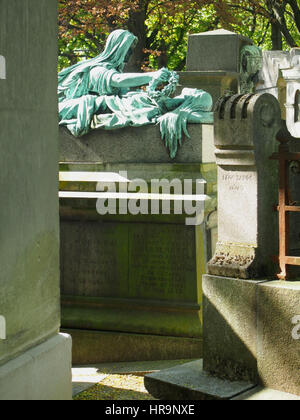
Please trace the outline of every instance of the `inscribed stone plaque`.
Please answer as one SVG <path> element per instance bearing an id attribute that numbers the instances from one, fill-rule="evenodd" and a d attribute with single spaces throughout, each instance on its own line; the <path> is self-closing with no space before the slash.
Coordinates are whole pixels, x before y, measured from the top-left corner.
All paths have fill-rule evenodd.
<path id="1" fill-rule="evenodd" d="M 82 222 L 62 221 L 61 226 L 61 264 L 62 294 L 66 295 L 96 297 L 122 297 L 128 288 L 128 284 L 127 280 L 128 274 L 128 252 L 127 248 L 128 240 L 128 226 L 125 224 L 105 224 L 94 222 Z"/>
<path id="2" fill-rule="evenodd" d="M 130 246 L 129 256 L 130 278 L 129 277 L 130 291 L 130 296 L 134 298 L 154 299 L 176 301 L 180 301 L 197 302 L 197 289 L 196 266 L 195 243 L 195 228 L 182 225 L 132 225 L 130 229 L 129 248 Z"/>
<path id="3" fill-rule="evenodd" d="M 219 200 L 219 218 L 222 222 L 219 227 L 219 241 L 226 241 L 234 243 L 242 243 L 252 245 L 257 244 L 257 202 L 253 199 L 257 194 L 257 172 L 238 168 L 235 170 L 228 170 L 223 168 L 219 168 L 219 190 L 223 200 Z M 236 215 L 234 222 L 232 224 L 232 214 Z"/>
<path id="4" fill-rule="evenodd" d="M 197 285 L 195 239 L 195 228 L 182 225 L 127 223 L 103 223 L 83 221 L 61 221 L 61 266 L 62 294 L 72 296 L 128 298 L 192 302 L 197 303 Z"/>

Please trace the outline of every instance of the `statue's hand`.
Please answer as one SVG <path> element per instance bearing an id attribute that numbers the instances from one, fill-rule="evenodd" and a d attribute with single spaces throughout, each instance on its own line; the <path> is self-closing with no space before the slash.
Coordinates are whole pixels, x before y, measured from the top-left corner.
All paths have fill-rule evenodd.
<path id="1" fill-rule="evenodd" d="M 163 68 L 158 71 L 153 73 L 153 80 L 154 80 L 159 83 L 164 83 L 169 81 L 171 74 L 171 73 L 167 68 Z"/>

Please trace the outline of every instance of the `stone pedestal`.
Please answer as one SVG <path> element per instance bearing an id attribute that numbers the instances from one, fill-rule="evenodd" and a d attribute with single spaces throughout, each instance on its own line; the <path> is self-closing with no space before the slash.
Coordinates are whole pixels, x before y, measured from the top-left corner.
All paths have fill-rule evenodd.
<path id="1" fill-rule="evenodd" d="M 185 72 L 179 72 L 181 86 L 202 89 L 208 92 L 212 95 L 214 103 L 221 97 L 229 93 L 233 94 L 239 92 L 240 76 L 240 58 L 242 48 L 253 43 L 250 39 L 241 36 L 229 31 L 221 29 L 219 30 L 189 35 L 187 61 Z"/>
<path id="2" fill-rule="evenodd" d="M 204 370 L 220 378 L 225 377 L 230 380 L 238 380 L 254 384 L 258 383 L 257 354 L 257 301 L 256 297 L 259 281 L 234 279 L 230 278 L 210 276 L 204 276 L 203 281 L 203 293 L 205 297 L 203 304 L 203 317 L 205 321 L 203 333 L 204 343 Z"/>
<path id="3" fill-rule="evenodd" d="M 240 73 L 240 53 L 242 48 L 247 45 L 251 45 L 254 43 L 250 39 L 224 29 L 212 31 L 202 33 L 189 35 L 186 71 L 223 71 Z"/>
<path id="4" fill-rule="evenodd" d="M 218 170 L 218 209 L 219 227 L 217 249 L 215 256 L 208 265 L 208 272 L 213 275 L 234 277 L 248 279 L 275 274 L 276 269 L 272 261 L 272 256 L 277 255 L 278 241 L 277 215 L 273 208 L 278 199 L 278 178 L 276 164 L 270 160 L 270 156 L 275 152 L 277 147 L 275 137 L 280 127 L 280 108 L 278 102 L 271 94 L 249 95 L 241 96 L 237 95 L 220 101 L 215 114 L 215 141 Z"/>
<path id="5" fill-rule="evenodd" d="M 203 333 L 204 347 L 204 365 L 201 360 L 145 376 L 146 389 L 156 398 L 174 400 L 300 400 L 300 385 L 299 381 L 300 359 L 300 314 L 300 282 L 277 282 L 249 281 L 205 275 L 203 281 L 204 307 L 204 329 Z"/>
<path id="6" fill-rule="evenodd" d="M 300 368 L 300 282 L 283 282 L 275 281 L 262 284 L 258 287 L 257 303 L 258 323 L 257 329 L 258 351 L 258 356 L 257 354 L 259 382 L 266 387 L 292 394 L 300 395 L 300 380 L 299 376 Z"/>

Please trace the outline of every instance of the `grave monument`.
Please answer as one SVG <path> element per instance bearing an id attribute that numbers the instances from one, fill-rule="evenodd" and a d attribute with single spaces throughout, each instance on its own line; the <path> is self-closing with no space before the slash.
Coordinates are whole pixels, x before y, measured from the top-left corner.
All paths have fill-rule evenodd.
<path id="1" fill-rule="evenodd" d="M 184 90 L 169 102 L 179 104 L 179 112 L 175 109 L 162 115 L 157 121 L 161 127 L 152 124 L 140 127 L 126 127 L 116 130 L 94 129 L 83 137 L 75 137 L 64 126 L 60 130 L 60 182 L 62 323 L 64 330 L 71 333 L 73 340 L 73 363 L 83 363 L 108 361 L 151 360 L 178 358 L 192 358 L 202 352 L 202 329 L 201 316 L 202 294 L 201 279 L 207 263 L 214 251 L 216 232 L 216 168 L 213 150 L 213 134 L 212 117 L 207 106 L 210 95 L 194 88 Z M 136 194 L 136 200 L 142 200 L 142 193 L 156 194 L 155 211 L 138 211 L 134 214 L 124 211 L 124 201 L 126 210 L 129 202 L 121 198 L 130 191 Z M 183 212 L 178 212 L 178 206 L 184 205 L 184 184 L 190 180 L 190 205 L 193 199 L 204 208 L 197 226 L 185 224 L 189 216 L 185 206 Z M 163 142 L 162 135 L 165 129 L 171 134 L 168 138 L 178 139 L 181 135 L 181 128 L 177 138 L 168 130 L 177 120 L 190 138 L 182 138 L 182 144 L 173 155 Z M 117 207 L 113 215 L 97 212 L 97 198 L 114 190 Z M 123 76 L 135 85 L 140 77 L 150 79 L 148 75 Z M 172 78 L 176 75 L 164 70 L 150 76 Z M 200 108 L 194 108 L 194 117 L 199 112 L 198 119 L 191 120 L 191 107 L 198 103 L 194 94 L 198 95 Z M 162 213 L 171 195 L 169 212 Z M 188 129 L 184 128 L 188 121 L 201 124 L 189 124 Z M 170 124 L 164 125 L 169 117 Z M 162 97 L 158 91 L 157 100 Z"/>
<path id="2" fill-rule="evenodd" d="M 206 271 L 206 265 L 215 251 L 216 231 L 216 169 L 214 151 L 214 136 L 212 120 L 202 120 L 203 124 L 188 124 L 189 140 L 186 136 L 173 156 L 162 141 L 162 126 L 148 125 L 140 127 L 127 127 L 117 130 L 93 130 L 83 137 L 75 137 L 65 128 L 60 128 L 60 182 L 62 322 L 64 330 L 72 334 L 73 342 L 73 361 L 77 363 L 199 357 L 202 353 L 202 276 Z M 190 36 L 187 71 L 180 73 L 181 88 L 204 89 L 213 97 L 214 103 L 225 90 L 239 91 L 241 78 L 241 60 L 243 48 L 251 46 L 252 41 L 227 31 L 217 31 L 212 33 Z M 182 189 L 176 190 L 175 185 L 178 180 L 184 184 L 185 179 L 192 181 L 190 200 L 204 200 L 202 223 L 192 226 L 186 224 L 187 212 L 178 214 L 178 205 L 184 204 Z M 156 208 L 164 207 L 171 194 L 172 205 L 169 213 L 142 211 L 145 195 L 153 184 L 156 195 Z M 234 49 L 229 61 L 223 45 L 222 54 L 218 55 L 219 64 L 208 60 L 192 63 L 193 57 L 198 57 L 204 42 L 207 55 L 222 43 Z M 97 211 L 97 201 L 99 197 L 116 200 L 114 214 Z M 127 214 L 129 191 L 136 193 L 136 200 L 141 200 L 140 210 L 134 214 Z M 171 126 L 178 116 L 176 110 L 158 118 L 170 118 Z M 124 78 L 135 84 L 140 77 L 149 78 L 149 74 Z M 185 93 L 179 90 L 175 99 L 180 104 Z M 155 77 L 171 77 L 167 70 L 158 73 Z M 202 118 L 206 111 L 202 109 Z"/>
<path id="3" fill-rule="evenodd" d="M 300 282 L 274 282 L 279 267 L 274 261 L 273 256 L 278 254 L 277 213 L 272 209 L 277 200 L 278 188 L 277 169 L 270 157 L 277 150 L 276 135 L 281 126 L 281 113 L 278 101 L 270 93 L 227 97 L 220 101 L 215 113 L 215 141 L 218 170 L 218 241 L 215 255 L 208 265 L 208 274 L 203 277 L 203 337 L 204 343 L 203 360 L 146 376 L 145 383 L 148 390 L 154 397 L 164 399 L 234 400 L 269 399 L 300 400 L 300 385 L 299 381 L 300 361 L 299 338 L 295 326 L 300 318 Z"/>
<path id="4" fill-rule="evenodd" d="M 1 149 L 0 160 L 1 164 L 0 187 L 1 202 L 0 215 L 1 246 L 0 259 L 0 400 L 66 400 L 72 398 L 71 367 L 71 340 L 69 336 L 59 333 L 60 323 L 59 256 L 59 220 L 57 190 L 58 148 L 57 107 L 57 0 L 23 0 L 12 1 L 0 0 L 0 7 L 0 118 L 1 124 L 0 137 Z"/>

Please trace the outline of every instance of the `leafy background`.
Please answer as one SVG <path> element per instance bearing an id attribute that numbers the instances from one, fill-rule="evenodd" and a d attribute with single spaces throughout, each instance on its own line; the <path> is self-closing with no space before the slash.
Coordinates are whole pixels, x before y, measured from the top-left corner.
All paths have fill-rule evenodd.
<path id="1" fill-rule="evenodd" d="M 59 8 L 59 70 L 79 61 L 97 56 L 103 49 L 107 36 L 112 30 L 120 28 L 127 29 L 134 33 L 139 39 L 139 43 L 129 66 L 128 71 L 153 70 L 167 65 L 171 70 L 184 70 L 185 66 L 187 46 L 187 38 L 189 33 L 198 33 L 223 28 L 251 38 L 257 45 L 267 50 L 283 50 L 295 47 L 300 47 L 300 0 L 167 0 L 58 0 Z"/>

